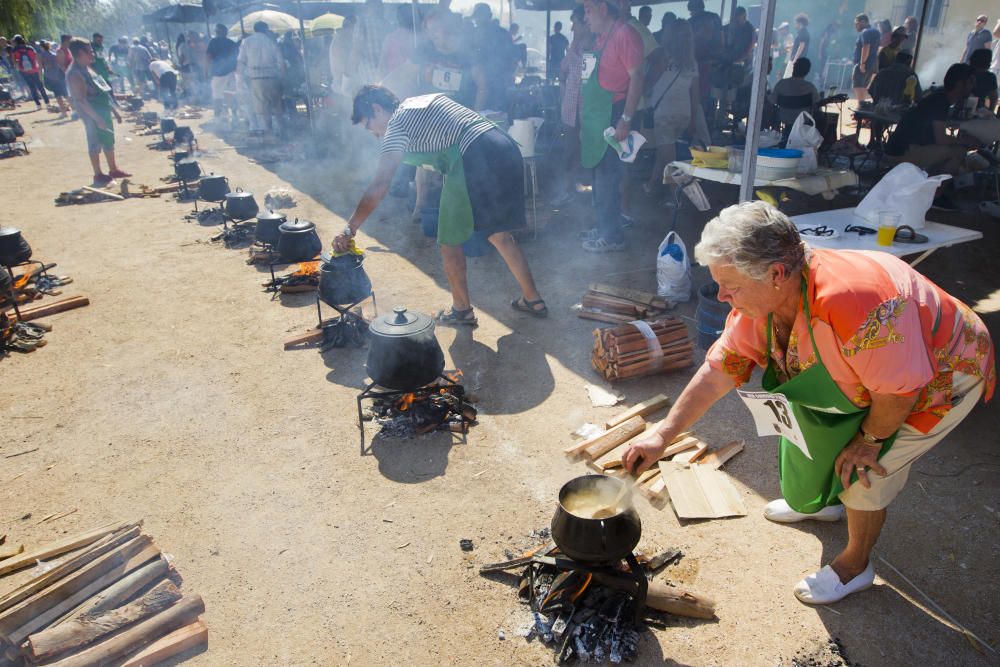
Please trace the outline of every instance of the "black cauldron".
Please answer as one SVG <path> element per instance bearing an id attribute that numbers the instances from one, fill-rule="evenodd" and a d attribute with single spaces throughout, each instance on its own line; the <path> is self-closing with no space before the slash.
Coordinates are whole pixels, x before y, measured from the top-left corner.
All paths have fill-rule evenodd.
<path id="1" fill-rule="evenodd" d="M 174 133 L 173 137 L 175 145 L 186 144 L 192 144 L 195 140 L 195 136 L 192 130 L 189 126 L 178 126 L 174 129 Z"/>
<path id="2" fill-rule="evenodd" d="M 372 284 L 363 267 L 364 256 L 351 253 L 332 257 L 324 253 L 320 258 L 324 260 L 320 267 L 319 297 L 330 306 L 342 306 L 358 303 L 371 295 Z"/>
<path id="3" fill-rule="evenodd" d="M 211 174 L 202 177 L 199 183 L 198 195 L 201 200 L 212 202 L 221 202 L 225 200 L 226 196 L 230 191 L 228 181 L 225 176 Z"/>
<path id="4" fill-rule="evenodd" d="M 176 163 L 187 159 L 191 157 L 189 151 L 174 151 L 171 156 L 172 161 Z"/>
<path id="5" fill-rule="evenodd" d="M 0 119 L 0 127 L 4 127 L 12 129 L 16 137 L 22 137 L 25 133 L 24 128 L 18 119 L 9 117 Z"/>
<path id="6" fill-rule="evenodd" d="M 130 97 L 126 99 L 126 105 L 129 111 L 138 111 L 142 108 L 144 104 L 144 100 L 140 97 Z"/>
<path id="7" fill-rule="evenodd" d="M 287 221 L 287 217 L 281 213 L 276 213 L 269 209 L 262 212 L 257 215 L 257 223 L 254 232 L 255 240 L 261 243 L 269 245 L 276 245 L 280 239 L 281 233 L 280 226 Z"/>
<path id="8" fill-rule="evenodd" d="M 161 117 L 159 121 L 160 125 L 160 131 L 162 135 L 176 131 L 177 125 L 175 119 L 171 117 Z"/>
<path id="9" fill-rule="evenodd" d="M 6 127 L 0 127 L 0 144 L 6 145 L 13 144 L 17 141 L 17 137 L 15 132 L 12 128 Z"/>
<path id="10" fill-rule="evenodd" d="M 197 181 L 201 174 L 200 164 L 195 159 L 185 159 L 175 163 L 174 167 L 176 177 L 180 180 L 186 182 L 192 182 Z"/>
<path id="11" fill-rule="evenodd" d="M 232 192 L 225 195 L 225 202 L 224 209 L 227 216 L 231 219 L 237 221 L 244 221 L 255 217 L 259 211 L 259 207 L 252 193 L 244 192 L 241 188 L 237 188 L 235 192 Z"/>
<path id="12" fill-rule="evenodd" d="M 159 122 L 159 116 L 157 112 L 153 111 L 146 111 L 141 113 L 141 120 L 144 125 L 151 127 Z"/>
<path id="13" fill-rule="evenodd" d="M 0 304 L 4 304 L 10 300 L 10 293 L 13 283 L 13 279 L 10 272 L 4 267 L 0 267 Z"/>
<path id="14" fill-rule="evenodd" d="M 587 563 L 609 563 L 623 559 L 635 548 L 641 536 L 641 521 L 635 509 L 631 506 L 607 518 L 595 519 L 576 515 L 570 511 L 574 505 L 574 500 L 582 498 L 593 498 L 608 503 L 613 502 L 625 481 L 602 475 L 586 475 L 571 480 L 562 487 L 559 494 L 559 503 L 551 523 L 552 539 L 562 552 L 572 559 Z"/>
<path id="15" fill-rule="evenodd" d="M 0 265 L 7 266 L 13 266 L 26 261 L 32 256 L 32 249 L 28 243 L 23 237 L 19 229 L 12 227 L 0 227 Z"/>
<path id="16" fill-rule="evenodd" d="M 280 234 L 277 246 L 278 253 L 282 261 L 292 263 L 312 260 L 322 249 L 322 242 L 319 237 L 313 222 L 296 220 L 287 221 L 279 225 Z"/>
<path id="17" fill-rule="evenodd" d="M 376 318 L 369 327 L 370 341 L 366 365 L 368 375 L 376 384 L 389 389 L 402 390 L 413 390 L 434 381 L 444 370 L 444 355 L 434 333 L 435 326 L 433 320 L 427 315 L 408 311 L 405 307 L 396 306 L 392 313 Z"/>

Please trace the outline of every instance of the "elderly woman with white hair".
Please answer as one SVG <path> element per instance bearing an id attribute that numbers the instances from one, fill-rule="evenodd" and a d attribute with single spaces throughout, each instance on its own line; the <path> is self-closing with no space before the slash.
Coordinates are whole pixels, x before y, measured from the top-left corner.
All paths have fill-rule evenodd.
<path id="1" fill-rule="evenodd" d="M 886 253 L 813 249 L 802 241 L 794 224 L 782 213 L 761 201 L 728 207 L 706 226 L 694 254 L 719 284 L 719 299 L 734 306 L 722 334 L 666 418 L 625 452 L 624 465 L 635 474 L 655 464 L 670 441 L 693 425 L 726 392 L 747 382 L 755 366 L 763 368 L 762 391 L 738 391 L 754 415 L 758 426 L 779 436 L 779 478 L 783 498 L 767 503 L 765 518 L 786 524 L 805 520 L 838 521 L 847 513 L 847 547 L 828 564 L 794 586 L 795 597 L 808 604 L 827 604 L 871 586 L 875 577 L 870 556 L 886 518 L 886 507 L 904 487 L 912 463 L 957 427 L 980 399 L 989 400 L 996 382 L 993 345 L 984 323 L 969 308 L 897 258 Z"/>

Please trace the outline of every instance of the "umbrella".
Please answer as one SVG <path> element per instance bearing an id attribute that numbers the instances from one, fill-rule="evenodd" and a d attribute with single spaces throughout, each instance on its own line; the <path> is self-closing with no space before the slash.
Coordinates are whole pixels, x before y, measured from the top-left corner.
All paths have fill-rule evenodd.
<path id="1" fill-rule="evenodd" d="M 248 30 L 252 30 L 252 26 L 259 21 L 266 23 L 271 31 L 276 33 L 281 34 L 289 30 L 295 31 L 299 29 L 299 22 L 297 18 L 285 13 L 273 10 L 263 10 L 248 14 L 243 17 L 243 23 Z M 241 37 L 240 23 L 237 23 L 230 28 L 228 33 L 231 38 L 237 39 Z"/>
<path id="2" fill-rule="evenodd" d="M 153 12 L 145 18 L 153 22 L 190 23 L 200 23 L 207 20 L 207 15 L 202 5 L 197 5 L 180 3 L 175 5 L 169 5 Z"/>
<path id="3" fill-rule="evenodd" d="M 330 34 L 341 28 L 345 20 L 343 16 L 331 13 L 325 13 L 312 20 L 309 24 L 309 27 L 306 32 L 308 36 L 312 37 Z"/>

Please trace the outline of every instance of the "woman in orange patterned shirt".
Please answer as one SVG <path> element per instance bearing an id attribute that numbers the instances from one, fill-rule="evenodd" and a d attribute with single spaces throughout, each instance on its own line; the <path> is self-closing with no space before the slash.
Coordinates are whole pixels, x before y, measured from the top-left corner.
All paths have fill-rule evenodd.
<path id="1" fill-rule="evenodd" d="M 794 224 L 782 213 L 761 201 L 729 207 L 706 226 L 694 255 L 720 285 L 719 299 L 734 306 L 721 336 L 668 415 L 648 436 L 629 447 L 624 456 L 625 467 L 636 474 L 653 465 L 676 435 L 690 428 L 723 394 L 747 382 L 755 366 L 763 368 L 763 392 L 739 390 L 761 429 L 780 435 L 779 474 L 783 498 L 768 503 L 764 515 L 772 521 L 788 523 L 809 519 L 836 521 L 847 515 L 848 545 L 830 564 L 796 584 L 794 594 L 805 603 L 826 604 L 871 586 L 875 577 L 869 556 L 880 534 L 888 505 L 904 486 L 912 463 L 941 440 L 972 410 L 977 401 L 990 399 L 996 383 L 993 345 L 984 324 L 969 308 L 897 258 L 884 252 L 812 250 L 801 240 Z"/>

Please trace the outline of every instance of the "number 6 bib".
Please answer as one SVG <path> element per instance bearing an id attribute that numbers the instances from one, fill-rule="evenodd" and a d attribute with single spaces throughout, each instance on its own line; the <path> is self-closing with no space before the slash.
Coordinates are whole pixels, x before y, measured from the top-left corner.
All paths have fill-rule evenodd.
<path id="1" fill-rule="evenodd" d="M 779 435 L 785 438 L 801 450 L 808 459 L 812 460 L 807 444 L 787 398 L 783 395 L 764 391 L 749 391 L 738 389 L 738 393 L 751 412 L 759 436 Z"/>

